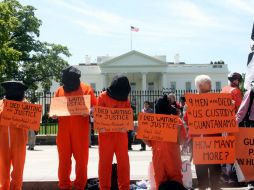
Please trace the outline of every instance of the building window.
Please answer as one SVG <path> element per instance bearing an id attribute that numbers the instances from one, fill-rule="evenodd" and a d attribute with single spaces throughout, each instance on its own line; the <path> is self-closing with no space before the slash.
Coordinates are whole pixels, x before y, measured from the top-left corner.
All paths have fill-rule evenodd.
<path id="1" fill-rule="evenodd" d="M 189 91 L 190 89 L 191 91 L 191 82 L 186 82 L 185 85 L 185 89 Z"/>
<path id="2" fill-rule="evenodd" d="M 170 84 L 170 88 L 173 90 L 177 89 L 176 88 L 176 81 L 171 81 Z"/>
<path id="3" fill-rule="evenodd" d="M 148 85 L 148 89 L 149 91 L 153 91 L 154 89 L 154 82 L 149 82 Z"/>
<path id="4" fill-rule="evenodd" d="M 221 83 L 222 82 L 218 81 L 216 83 L 216 90 L 221 90 Z"/>
<path id="5" fill-rule="evenodd" d="M 92 90 L 96 91 L 96 83 L 90 83 L 90 86 L 94 89 Z"/>
<path id="6" fill-rule="evenodd" d="M 131 82 L 130 84 L 132 92 L 133 91 L 137 90 L 136 89 L 136 83 L 135 82 Z"/>

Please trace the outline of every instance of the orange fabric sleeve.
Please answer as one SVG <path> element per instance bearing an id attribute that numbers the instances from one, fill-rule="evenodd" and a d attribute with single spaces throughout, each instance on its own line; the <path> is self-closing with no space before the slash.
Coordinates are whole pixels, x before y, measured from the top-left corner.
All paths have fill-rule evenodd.
<path id="1" fill-rule="evenodd" d="M 232 97 L 235 102 L 235 110 L 237 111 L 239 108 L 241 104 L 242 100 L 242 94 L 240 90 L 241 89 L 234 88 L 236 89 L 232 90 L 231 95 L 232 93 Z"/>

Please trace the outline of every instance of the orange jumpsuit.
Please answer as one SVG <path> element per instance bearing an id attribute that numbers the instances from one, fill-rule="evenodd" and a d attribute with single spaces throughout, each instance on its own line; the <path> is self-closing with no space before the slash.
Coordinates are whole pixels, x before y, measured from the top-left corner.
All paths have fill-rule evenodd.
<path id="1" fill-rule="evenodd" d="M 182 184 L 182 175 L 181 171 L 182 165 L 180 151 L 180 146 L 178 143 L 168 142 L 152 141 L 148 141 L 152 148 L 152 152 L 153 156 L 152 158 L 154 170 L 154 176 L 157 189 L 162 182 L 166 182 L 168 180 L 173 180 L 178 182 Z M 179 118 L 179 122 L 181 126 L 180 133 L 181 131 L 181 138 L 186 139 L 186 132 L 184 127 L 180 119 Z"/>
<path id="2" fill-rule="evenodd" d="M 87 181 L 87 169 L 89 149 L 89 141 L 88 137 L 89 131 L 89 117 L 79 116 L 66 116 L 64 117 L 59 117 L 58 120 L 57 149 L 58 147 L 59 164 L 58 173 L 59 183 L 58 185 L 60 189 L 71 189 L 71 182 L 70 178 L 71 170 L 71 159 L 72 154 L 76 162 L 75 173 L 76 171 L 76 178 L 74 182 L 75 189 L 84 189 Z M 91 87 L 83 83 L 80 83 L 80 87 L 76 90 L 71 92 L 65 93 L 63 87 L 58 88 L 55 95 L 56 97 L 65 96 L 91 95 L 91 106 L 96 105 L 97 100 Z"/>
<path id="3" fill-rule="evenodd" d="M 20 190 L 22 189 L 23 175 L 26 153 L 26 147 L 28 132 L 28 130 L 26 129 L 15 128 L 10 126 L 2 126 L 0 120 L 0 190 Z M 2 111 L 3 102 L 1 99 L 0 104 L 0 110 Z M 11 164 L 13 168 L 11 174 L 10 176 L 10 174 Z M 10 182 L 10 178 L 11 176 L 11 180 Z"/>
<path id="4" fill-rule="evenodd" d="M 230 93 L 232 96 L 232 98 L 235 102 L 235 107 L 236 113 L 239 108 L 241 104 L 242 100 L 242 94 L 240 89 L 235 87 L 228 86 L 224 86 L 226 87 L 223 87 L 221 93 Z"/>
<path id="5" fill-rule="evenodd" d="M 100 190 L 110 190 L 111 184 L 111 175 L 113 156 L 115 152 L 116 155 L 117 162 L 117 166 L 118 184 L 119 190 L 129 190 L 130 180 L 130 170 L 128 150 L 128 139 L 127 132 L 107 132 L 103 133 L 99 133 L 99 172 Z M 107 95 L 105 91 L 100 94 L 98 101 L 98 106 L 116 108 L 127 108 L 131 107 L 129 101 L 120 101 L 113 99 Z"/>

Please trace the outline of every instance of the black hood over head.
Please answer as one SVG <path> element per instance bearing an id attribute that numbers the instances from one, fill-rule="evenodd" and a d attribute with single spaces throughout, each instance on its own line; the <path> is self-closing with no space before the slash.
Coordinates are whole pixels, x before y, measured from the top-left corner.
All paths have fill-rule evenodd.
<path id="1" fill-rule="evenodd" d="M 62 78 L 63 88 L 65 92 L 69 92 L 74 91 L 78 89 L 80 85 L 80 81 L 81 71 L 76 68 L 72 66 L 70 66 L 68 67 L 62 71 Z"/>
<path id="2" fill-rule="evenodd" d="M 25 93 L 25 92 L 28 88 L 23 82 L 19 81 L 6 81 L 2 83 L 1 82 L 1 86 L 5 89 L 5 97 L 7 100 L 22 101 L 24 99 Z"/>
<path id="3" fill-rule="evenodd" d="M 111 98 L 121 101 L 126 101 L 128 98 L 129 92 L 130 94 L 131 89 L 128 78 L 126 76 L 120 75 L 116 75 L 113 79 L 110 86 L 106 89 L 107 93 Z"/>
<path id="4" fill-rule="evenodd" d="M 166 94 L 162 96 L 164 97 L 160 97 L 157 102 L 155 106 L 155 113 L 159 114 L 163 114 L 172 115 L 170 114 L 174 115 L 178 115 L 177 114 L 176 108 L 172 107 L 169 100 L 167 95 Z"/>

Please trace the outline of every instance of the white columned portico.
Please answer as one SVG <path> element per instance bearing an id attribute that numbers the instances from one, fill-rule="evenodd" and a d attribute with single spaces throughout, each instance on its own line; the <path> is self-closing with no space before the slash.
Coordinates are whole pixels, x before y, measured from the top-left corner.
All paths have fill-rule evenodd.
<path id="1" fill-rule="evenodd" d="M 161 80 L 162 88 L 167 88 L 167 83 L 166 79 L 167 81 L 166 73 L 162 73 L 162 79 L 161 77 L 162 82 Z"/>
<path id="2" fill-rule="evenodd" d="M 147 90 L 147 73 L 142 73 L 142 89 L 143 91 Z"/>

